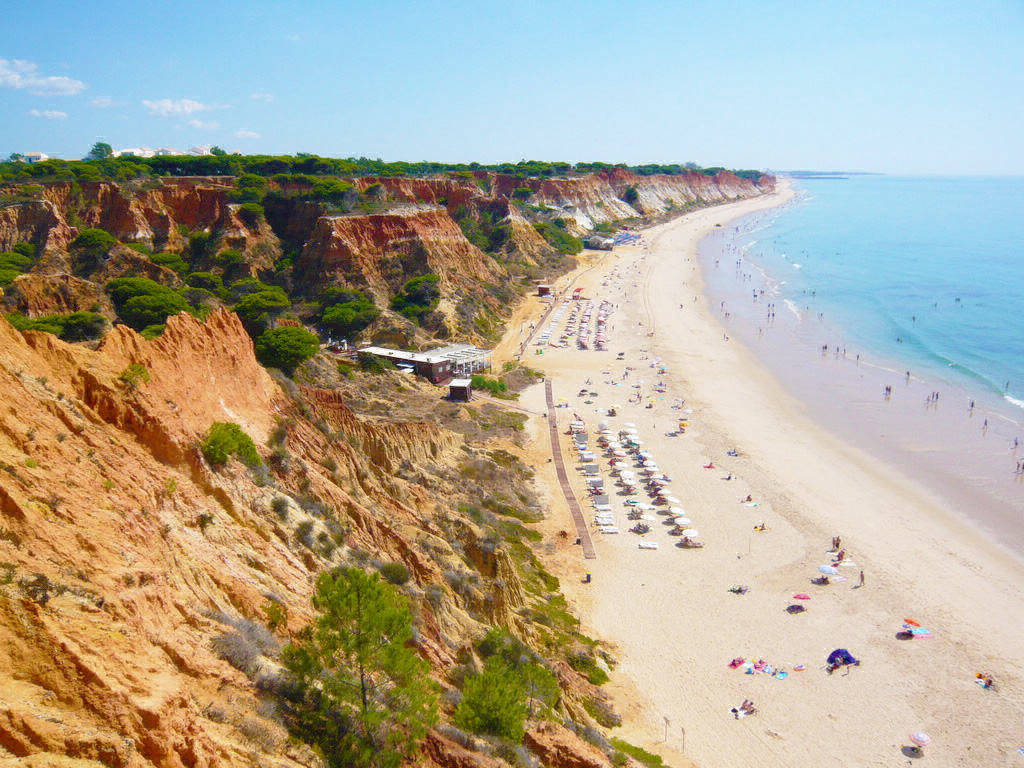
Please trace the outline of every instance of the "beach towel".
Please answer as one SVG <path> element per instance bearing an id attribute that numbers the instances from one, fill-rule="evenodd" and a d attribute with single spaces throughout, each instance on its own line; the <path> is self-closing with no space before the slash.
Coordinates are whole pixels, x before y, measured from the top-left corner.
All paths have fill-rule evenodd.
<path id="1" fill-rule="evenodd" d="M 655 550 L 659 548 L 659 544 L 656 542 L 640 542 L 638 546 L 641 549 Z"/>
<path id="2" fill-rule="evenodd" d="M 779 671 L 774 675 L 775 679 L 784 680 L 787 676 L 788 678 L 788 673 L 784 671 Z"/>

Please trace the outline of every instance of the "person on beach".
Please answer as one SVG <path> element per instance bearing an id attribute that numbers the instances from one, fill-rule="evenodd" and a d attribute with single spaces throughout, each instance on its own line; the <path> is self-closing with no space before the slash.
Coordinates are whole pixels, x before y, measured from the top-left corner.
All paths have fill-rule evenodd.
<path id="1" fill-rule="evenodd" d="M 861 568 L 859 575 L 859 586 L 862 587 L 865 585 L 865 575 L 863 570 Z"/>

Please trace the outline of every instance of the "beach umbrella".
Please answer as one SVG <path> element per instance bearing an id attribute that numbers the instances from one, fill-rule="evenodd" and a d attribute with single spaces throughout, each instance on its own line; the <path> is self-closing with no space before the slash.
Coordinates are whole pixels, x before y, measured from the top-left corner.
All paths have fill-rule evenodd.
<path id="1" fill-rule="evenodd" d="M 626 428 L 635 428 L 636 424 L 629 422 L 627 422 L 622 425 Z"/>
<path id="2" fill-rule="evenodd" d="M 699 530 L 691 528 L 687 528 L 682 531 L 683 535 L 691 537 L 699 537 Z"/>
<path id="3" fill-rule="evenodd" d="M 927 746 L 931 741 L 930 735 L 922 731 L 911 733 L 909 737 L 911 742 L 920 747 Z"/>
<path id="4" fill-rule="evenodd" d="M 675 524 L 682 526 L 690 525 L 693 521 L 689 518 L 685 517 L 677 517 L 673 520 Z"/>
<path id="5" fill-rule="evenodd" d="M 664 496 L 664 500 L 671 505 L 677 505 L 681 503 L 678 499 L 672 496 Z"/>
<path id="6" fill-rule="evenodd" d="M 838 574 L 837 568 L 827 565 L 818 565 L 818 570 L 822 573 L 826 575 L 834 575 Z"/>
<path id="7" fill-rule="evenodd" d="M 672 506 L 669 511 L 675 515 L 682 515 L 687 514 L 683 508 L 676 506 Z"/>
<path id="8" fill-rule="evenodd" d="M 915 627 L 921 627 L 920 623 L 916 620 L 911 618 L 904 618 L 904 624 Z"/>

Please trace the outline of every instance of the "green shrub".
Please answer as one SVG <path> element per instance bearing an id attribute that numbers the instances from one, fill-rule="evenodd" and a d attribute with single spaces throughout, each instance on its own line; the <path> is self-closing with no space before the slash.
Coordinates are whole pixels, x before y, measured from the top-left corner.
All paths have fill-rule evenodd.
<path id="1" fill-rule="evenodd" d="M 385 562 L 380 565 L 378 569 L 382 577 L 388 582 L 397 586 L 405 584 L 411 576 L 409 569 L 403 563 L 397 562 Z"/>
<path id="2" fill-rule="evenodd" d="M 14 278 L 28 270 L 33 262 L 32 258 L 22 253 L 16 251 L 0 252 L 0 286 L 5 286 L 10 284 Z"/>
<path id="3" fill-rule="evenodd" d="M 320 318 L 323 325 L 333 332 L 346 337 L 351 336 L 361 331 L 377 319 L 380 311 L 369 297 L 357 290 L 349 291 L 335 291 L 325 298 L 334 300 L 329 306 L 325 305 Z"/>
<path id="4" fill-rule="evenodd" d="M 221 276 L 211 272 L 201 271 L 188 274 L 185 278 L 186 284 L 192 287 L 204 289 L 217 294 L 224 292 L 224 285 Z"/>
<path id="5" fill-rule="evenodd" d="M 257 227 L 265 218 L 265 212 L 263 206 L 256 201 L 242 203 L 239 209 L 239 218 L 250 227 Z"/>
<path id="6" fill-rule="evenodd" d="M 238 265 L 244 262 L 244 255 L 236 249 L 226 249 L 216 254 L 213 260 L 216 264 L 225 268 L 230 268 Z"/>
<path id="7" fill-rule="evenodd" d="M 108 324 L 106 318 L 97 313 L 81 311 L 63 316 L 60 337 L 67 341 L 83 341 L 95 339 L 102 336 Z"/>
<path id="8" fill-rule="evenodd" d="M 471 376 L 471 385 L 473 389 L 480 389 L 485 390 L 495 397 L 501 397 L 505 395 L 507 391 L 507 386 L 504 381 L 480 374 L 475 374 Z"/>
<path id="9" fill-rule="evenodd" d="M 221 465 L 226 464 L 230 456 L 234 455 L 249 466 L 261 466 L 262 461 L 251 438 L 236 424 L 231 422 L 214 422 L 201 446 L 201 451 L 208 462 L 214 465 Z"/>
<path id="10" fill-rule="evenodd" d="M 117 242 L 114 236 L 102 229 L 96 228 L 88 228 L 83 230 L 70 245 L 72 256 L 73 271 L 77 274 L 88 274 L 95 270 L 101 260 Z"/>
<path id="11" fill-rule="evenodd" d="M 648 752 L 645 750 L 613 736 L 610 740 L 613 747 L 623 753 L 633 758 L 649 768 L 662 768 L 663 764 L 663 759 L 658 755 Z"/>
<path id="12" fill-rule="evenodd" d="M 157 265 L 163 266 L 172 270 L 179 274 L 183 274 L 188 270 L 188 265 L 179 254 L 169 253 L 160 253 L 150 256 L 150 260 Z"/>
<path id="13" fill-rule="evenodd" d="M 140 331 L 140 335 L 147 340 L 151 340 L 160 336 L 166 328 L 165 324 L 156 324 L 147 326 Z"/>
<path id="14" fill-rule="evenodd" d="M 147 278 L 137 277 L 126 277 L 112 280 L 107 283 L 106 289 L 120 317 L 124 322 L 137 330 L 142 330 L 148 326 L 162 324 L 170 316 L 190 309 L 189 304 L 177 291 Z"/>
<path id="15" fill-rule="evenodd" d="M 636 186 L 630 185 L 632 186 L 627 187 L 622 196 L 622 199 L 626 202 L 631 205 L 635 204 L 639 198 Z"/>
<path id="16" fill-rule="evenodd" d="M 487 660 L 481 673 L 467 679 L 464 686 L 462 698 L 455 712 L 454 720 L 458 727 L 477 733 L 494 735 L 517 742 L 522 740 L 524 733 L 524 723 L 527 716 L 526 691 L 522 677 L 499 657 L 495 656 Z"/>
<path id="17" fill-rule="evenodd" d="M 430 273 L 411 279 L 404 284 L 402 288 L 393 298 L 391 302 L 391 308 L 416 323 L 421 324 L 425 316 L 437 308 L 440 298 L 439 279 L 437 275 Z"/>
<path id="18" fill-rule="evenodd" d="M 266 284 L 253 278 L 247 278 L 232 283 L 227 290 L 228 300 L 236 302 L 232 308 L 239 316 L 251 334 L 255 335 L 269 325 L 271 320 L 291 305 L 289 297 L 280 286 Z"/>
<path id="19" fill-rule="evenodd" d="M 119 380 L 130 390 L 135 390 L 140 383 L 150 382 L 151 378 L 148 369 L 142 364 L 134 363 L 127 366 L 119 375 Z"/>
<path id="20" fill-rule="evenodd" d="M 255 346 L 257 358 L 264 366 L 279 369 L 289 374 L 301 363 L 319 352 L 319 341 L 317 336 L 302 328 L 292 327 L 280 327 L 267 330 L 256 339 Z"/>
<path id="21" fill-rule="evenodd" d="M 535 228 L 545 241 L 560 253 L 566 255 L 573 255 L 583 250 L 583 241 L 567 232 L 564 220 L 557 219 L 553 222 L 539 222 L 534 224 Z"/>
<path id="22" fill-rule="evenodd" d="M 529 199 L 535 192 L 529 187 L 523 186 L 515 189 L 512 194 L 515 199 L 524 201 Z"/>
<path id="23" fill-rule="evenodd" d="M 359 352 L 357 355 L 358 362 L 360 369 L 366 372 L 376 374 L 382 374 L 389 370 L 395 370 L 396 366 L 391 360 L 366 352 Z"/>
<path id="24" fill-rule="evenodd" d="M 83 311 L 64 315 L 52 315 L 29 319 L 18 313 L 12 313 L 6 317 L 17 330 L 35 330 L 47 332 L 58 336 L 65 341 L 73 342 L 91 340 L 101 337 L 107 326 L 107 319 L 96 313 Z"/>

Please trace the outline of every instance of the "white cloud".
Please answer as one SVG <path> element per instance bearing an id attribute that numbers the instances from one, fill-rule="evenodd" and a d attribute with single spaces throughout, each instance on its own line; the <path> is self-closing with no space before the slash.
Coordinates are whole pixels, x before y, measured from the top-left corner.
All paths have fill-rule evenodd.
<path id="1" fill-rule="evenodd" d="M 4 87 L 16 89 L 26 89 L 37 95 L 75 95 L 85 89 L 86 85 L 81 81 L 63 76 L 48 76 L 38 73 L 38 65 L 30 61 L 14 59 L 10 60 L 0 58 L 0 87 Z"/>
<path id="2" fill-rule="evenodd" d="M 220 124 L 216 122 L 205 122 L 198 119 L 192 119 L 188 121 L 188 125 L 194 128 L 205 130 L 215 130 L 219 128 Z"/>
<path id="3" fill-rule="evenodd" d="M 234 135 L 238 138 L 249 139 L 256 139 L 260 138 L 260 134 L 250 130 L 237 130 Z"/>
<path id="4" fill-rule="evenodd" d="M 55 110 L 42 110 L 33 109 L 28 112 L 33 117 L 43 118 L 53 120 L 62 120 L 67 118 L 68 116 L 66 112 Z"/>
<path id="5" fill-rule="evenodd" d="M 143 100 L 142 104 L 148 109 L 151 114 L 162 117 L 178 117 L 187 116 L 199 112 L 212 109 L 213 107 L 191 99 L 186 98 L 175 100 L 165 98 L 157 100 Z"/>
<path id="6" fill-rule="evenodd" d="M 251 94 L 251 99 L 265 102 L 269 103 L 274 101 L 274 94 L 258 92 Z"/>
<path id="7" fill-rule="evenodd" d="M 95 98 L 90 101 L 91 105 L 98 108 L 106 108 L 114 105 L 114 100 L 105 96 L 100 98 Z"/>

